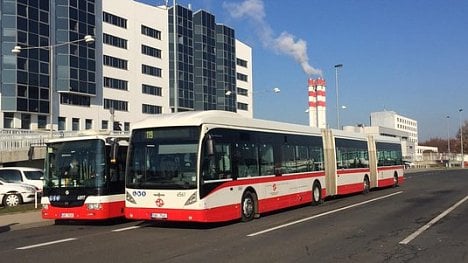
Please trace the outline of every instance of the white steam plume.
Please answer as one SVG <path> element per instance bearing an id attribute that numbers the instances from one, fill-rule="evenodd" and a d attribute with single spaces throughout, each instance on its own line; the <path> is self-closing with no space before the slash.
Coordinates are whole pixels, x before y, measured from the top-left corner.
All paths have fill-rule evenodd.
<path id="1" fill-rule="evenodd" d="M 302 39 L 298 39 L 293 35 L 287 32 L 283 32 L 275 39 L 273 31 L 265 19 L 266 15 L 264 9 L 264 5 L 262 0 L 244 0 L 241 4 L 233 3 L 223 3 L 223 7 L 229 12 L 232 17 L 237 18 L 247 18 L 254 26 L 254 28 L 264 46 L 272 49 L 279 53 L 282 53 L 291 56 L 294 60 L 300 64 L 303 70 L 308 76 L 317 75 L 322 76 L 322 71 L 313 67 L 309 64 L 309 60 L 307 52 L 307 42 Z"/>

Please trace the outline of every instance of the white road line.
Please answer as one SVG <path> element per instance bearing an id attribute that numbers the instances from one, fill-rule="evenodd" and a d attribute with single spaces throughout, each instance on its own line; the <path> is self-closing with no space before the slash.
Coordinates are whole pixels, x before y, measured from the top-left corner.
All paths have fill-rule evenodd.
<path id="1" fill-rule="evenodd" d="M 112 232 L 120 232 L 130 230 L 137 229 L 141 227 L 142 226 L 133 226 L 129 227 L 123 228 L 112 230 Z"/>
<path id="2" fill-rule="evenodd" d="M 70 241 L 77 240 L 77 238 L 68 238 L 66 239 L 58 240 L 49 242 L 41 243 L 33 245 L 27 246 L 16 248 L 16 249 L 20 250 L 24 250 L 39 247 L 46 246 L 54 244 L 66 242 Z"/>
<path id="3" fill-rule="evenodd" d="M 342 211 L 348 209 L 366 204 L 383 199 L 399 194 L 400 194 L 404 191 L 400 191 L 388 195 L 379 197 L 369 200 L 358 203 L 344 207 L 319 214 L 288 223 L 271 228 L 267 229 L 247 235 L 249 237 L 251 237 L 263 234 L 283 228 L 293 225 L 297 224 L 314 219 L 327 215 L 328 215 Z"/>
<path id="4" fill-rule="evenodd" d="M 452 211 L 457 207 L 467 200 L 468 200 L 468 194 L 467 196 L 449 208 L 439 215 L 433 219 L 428 223 L 420 228 L 416 231 L 400 242 L 398 243 L 401 244 L 406 245 L 418 236 L 448 214 Z"/>

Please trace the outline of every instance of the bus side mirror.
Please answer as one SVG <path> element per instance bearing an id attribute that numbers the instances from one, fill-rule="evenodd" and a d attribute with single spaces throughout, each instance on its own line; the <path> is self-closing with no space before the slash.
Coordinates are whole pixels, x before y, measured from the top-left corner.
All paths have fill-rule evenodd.
<path id="1" fill-rule="evenodd" d="M 111 151 L 110 162 L 111 164 L 115 164 L 117 163 L 118 155 L 119 145 L 118 141 L 113 140 L 111 144 Z"/>
<path id="2" fill-rule="evenodd" d="M 212 139 L 211 135 L 208 135 L 206 142 L 207 155 L 208 154 L 210 156 L 214 155 L 214 146 L 213 137 Z"/>

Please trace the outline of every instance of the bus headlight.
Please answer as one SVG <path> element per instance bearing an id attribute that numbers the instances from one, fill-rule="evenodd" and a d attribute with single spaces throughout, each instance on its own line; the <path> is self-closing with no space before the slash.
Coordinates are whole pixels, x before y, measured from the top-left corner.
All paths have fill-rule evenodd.
<path id="1" fill-rule="evenodd" d="M 194 192 L 188 199 L 185 203 L 184 205 L 186 205 L 184 206 L 190 205 L 196 202 L 197 201 L 197 197 L 196 193 L 198 192 Z"/>
<path id="2" fill-rule="evenodd" d="M 98 210 L 102 209 L 102 204 L 98 203 L 88 203 L 90 204 L 86 204 L 88 210 Z"/>
<path id="3" fill-rule="evenodd" d="M 128 193 L 130 192 L 126 192 L 126 200 L 131 203 L 134 204 L 136 204 L 136 202 L 134 198 Z"/>

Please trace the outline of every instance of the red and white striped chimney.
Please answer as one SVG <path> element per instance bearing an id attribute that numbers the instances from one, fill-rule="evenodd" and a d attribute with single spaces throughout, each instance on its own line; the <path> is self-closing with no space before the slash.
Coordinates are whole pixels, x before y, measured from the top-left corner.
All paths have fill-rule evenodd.
<path id="1" fill-rule="evenodd" d="M 309 79 L 308 82 L 309 106 L 308 113 L 309 111 L 309 125 L 313 127 L 324 128 L 327 126 L 326 119 L 326 84 L 325 79 L 319 78 L 317 79 Z"/>

